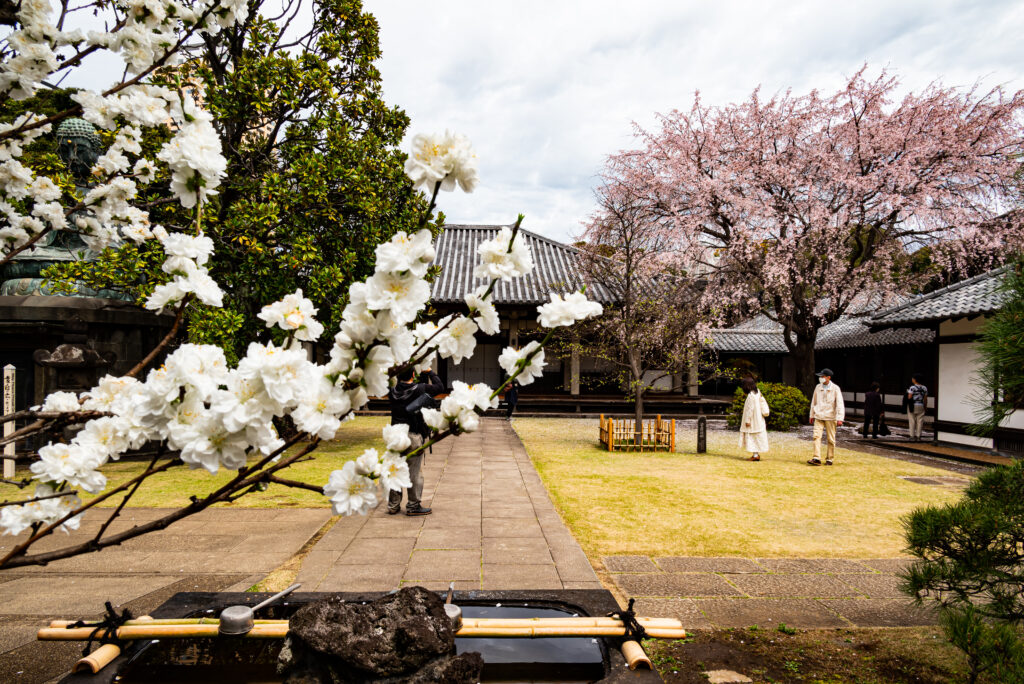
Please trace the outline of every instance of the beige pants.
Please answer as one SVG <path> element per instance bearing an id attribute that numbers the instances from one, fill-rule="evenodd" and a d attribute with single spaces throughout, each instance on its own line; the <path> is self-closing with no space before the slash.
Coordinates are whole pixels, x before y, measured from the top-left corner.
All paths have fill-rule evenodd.
<path id="1" fill-rule="evenodd" d="M 911 438 L 917 441 L 921 439 L 925 415 L 925 407 L 922 405 L 914 405 L 913 410 L 908 412 L 908 423 Z"/>
<path id="2" fill-rule="evenodd" d="M 425 454 L 423 451 L 406 459 L 409 468 L 412 487 L 405 489 L 407 497 L 407 510 L 420 508 L 424 481 L 421 470 Z M 388 496 L 388 509 L 395 511 L 400 509 L 402 497 L 402 491 L 389 491 Z M 421 436 L 410 432 L 411 445 L 407 451 L 412 451 L 422 446 L 423 440 Z"/>
<path id="3" fill-rule="evenodd" d="M 823 432 L 827 439 L 827 460 L 832 461 L 834 457 L 836 429 L 836 421 L 832 421 L 815 419 L 813 427 L 814 449 L 814 458 L 821 461 L 821 444 Z"/>

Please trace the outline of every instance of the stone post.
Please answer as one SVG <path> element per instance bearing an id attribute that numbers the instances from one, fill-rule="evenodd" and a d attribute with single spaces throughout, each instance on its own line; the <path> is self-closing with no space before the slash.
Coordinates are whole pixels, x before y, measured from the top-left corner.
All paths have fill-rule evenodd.
<path id="1" fill-rule="evenodd" d="M 699 415 L 697 422 L 697 453 L 706 453 L 707 431 L 707 418 L 703 415 Z"/>
<path id="2" fill-rule="evenodd" d="M 3 415 L 9 415 L 15 411 L 15 367 L 8 363 L 3 370 Z M 3 459 L 3 478 L 12 480 L 15 476 L 15 464 L 13 460 Z M 15 430 L 14 421 L 4 422 L 4 437 L 11 435 Z M 4 455 L 13 457 L 15 453 L 15 445 L 12 441 L 4 446 Z"/>

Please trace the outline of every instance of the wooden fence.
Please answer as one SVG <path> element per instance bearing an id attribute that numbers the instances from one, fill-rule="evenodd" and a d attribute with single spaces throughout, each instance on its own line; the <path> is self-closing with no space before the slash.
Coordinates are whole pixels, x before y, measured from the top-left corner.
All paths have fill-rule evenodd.
<path id="1" fill-rule="evenodd" d="M 665 450 L 671 452 L 675 452 L 675 420 L 663 420 L 659 414 L 653 419 L 643 419 L 641 426 L 642 430 L 639 443 L 636 438 L 635 425 L 635 418 L 624 418 L 616 419 L 612 417 L 605 418 L 601 413 L 599 438 L 601 443 L 605 445 L 609 451 L 620 450 Z"/>

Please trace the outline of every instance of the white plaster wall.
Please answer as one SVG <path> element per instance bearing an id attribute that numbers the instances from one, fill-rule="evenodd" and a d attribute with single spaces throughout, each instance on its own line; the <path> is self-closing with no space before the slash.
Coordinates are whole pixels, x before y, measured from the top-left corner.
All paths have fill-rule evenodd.
<path id="1" fill-rule="evenodd" d="M 940 322 L 939 331 L 940 336 L 976 334 L 987 317 L 979 317 L 971 319 L 959 319 L 955 321 L 948 320 Z"/>
<path id="2" fill-rule="evenodd" d="M 945 421 L 954 421 L 966 423 L 975 422 L 974 410 L 970 403 L 970 397 L 978 390 L 972 383 L 972 378 L 978 363 L 977 356 L 971 343 L 961 343 L 957 344 L 939 344 L 939 380 L 940 386 L 939 419 Z"/>
<path id="3" fill-rule="evenodd" d="M 956 421 L 966 423 L 976 422 L 975 410 L 970 401 L 971 396 L 978 391 L 973 381 L 979 361 L 971 343 L 940 344 L 939 359 L 941 390 L 939 406 L 940 420 Z M 1024 411 L 1017 410 L 1003 426 L 1011 428 L 1024 429 Z M 987 440 L 990 445 L 992 440 Z"/>
<path id="4" fill-rule="evenodd" d="M 644 383 L 650 386 L 653 391 L 672 391 L 672 376 L 668 375 L 662 377 L 655 381 L 653 380 L 665 371 L 647 371 L 644 375 Z"/>

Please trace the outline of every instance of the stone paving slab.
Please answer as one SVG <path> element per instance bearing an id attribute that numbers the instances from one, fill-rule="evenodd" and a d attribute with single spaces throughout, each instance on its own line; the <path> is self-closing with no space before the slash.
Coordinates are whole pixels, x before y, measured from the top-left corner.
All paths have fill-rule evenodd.
<path id="1" fill-rule="evenodd" d="M 730 581 L 742 592 L 752 597 L 803 598 L 814 598 L 825 597 L 830 598 L 863 597 L 862 593 L 833 576 L 822 574 L 795 574 L 791 575 L 773 574 L 743 574 L 730 577 Z"/>
<path id="2" fill-rule="evenodd" d="M 622 574 L 614 575 L 616 581 L 626 592 L 629 596 L 694 597 L 721 596 L 739 596 L 743 595 L 740 591 L 721 576 L 709 573 L 695 574 L 665 573 L 638 573 L 636 574 Z"/>
<path id="3" fill-rule="evenodd" d="M 648 615 L 676 617 L 689 629 L 761 626 L 766 627 L 781 623 L 800 628 L 917 626 L 935 624 L 935 614 L 931 609 L 918 607 L 899 591 L 900 579 L 898 575 L 913 559 L 745 558 L 612 556 L 603 559 L 609 578 L 624 598 L 637 597 L 637 611 Z"/>
<path id="4" fill-rule="evenodd" d="M 637 614 L 652 617 L 662 617 L 679 619 L 685 629 L 709 629 L 715 626 L 702 612 L 694 599 L 664 598 L 638 598 L 634 605 L 634 609 Z"/>
<path id="5" fill-rule="evenodd" d="M 725 574 L 744 573 L 762 573 L 767 571 L 765 567 L 750 559 L 729 557 L 660 557 L 653 560 L 660 569 L 667 572 L 713 572 Z"/>
<path id="6" fill-rule="evenodd" d="M 837 575 L 839 579 L 870 598 L 903 598 L 907 596 L 899 590 L 901 580 L 896 575 L 875 574 L 873 575 Z"/>
<path id="7" fill-rule="evenodd" d="M 656 572 L 660 569 L 651 559 L 645 556 L 614 556 L 603 558 L 604 565 L 607 570 L 613 572 Z"/>
<path id="8" fill-rule="evenodd" d="M 294 555 L 331 517 L 330 509 L 252 509 L 212 508 L 116 547 L 39 566 L 0 570 L 0 682 L 45 682 L 67 672 L 80 653 L 81 644 L 40 643 L 35 640 L 35 631 L 55 618 L 94 619 L 102 614 L 104 601 L 110 600 L 117 610 L 130 609 L 134 615 L 144 615 L 180 591 L 222 591 L 233 588 L 244 590 Z M 80 529 L 68 535 L 56 534 L 39 551 L 87 541 L 99 528 L 111 510 L 86 511 Z M 108 529 L 116 532 L 162 517 L 173 509 L 127 509 Z M 24 538 L 0 537 L 0 553 Z"/>
<path id="9" fill-rule="evenodd" d="M 758 626 L 763 628 L 774 629 L 780 624 L 803 629 L 834 628 L 850 626 L 841 617 L 821 603 L 812 599 L 792 599 L 788 600 L 768 599 L 743 599 L 733 600 L 711 599 L 698 599 L 693 602 L 712 624 L 721 628 Z"/>
<path id="10" fill-rule="evenodd" d="M 388 516 L 382 504 L 363 518 L 342 528 L 338 524 L 323 536 L 306 557 L 297 578 L 309 591 L 388 591 L 401 585 L 418 584 L 430 588 L 445 588 L 453 580 L 459 589 L 529 589 L 602 588 L 592 565 L 558 515 L 520 440 L 505 420 L 485 418 L 479 431 L 440 442 L 426 457 L 423 503 L 434 511 L 425 517 Z"/>

